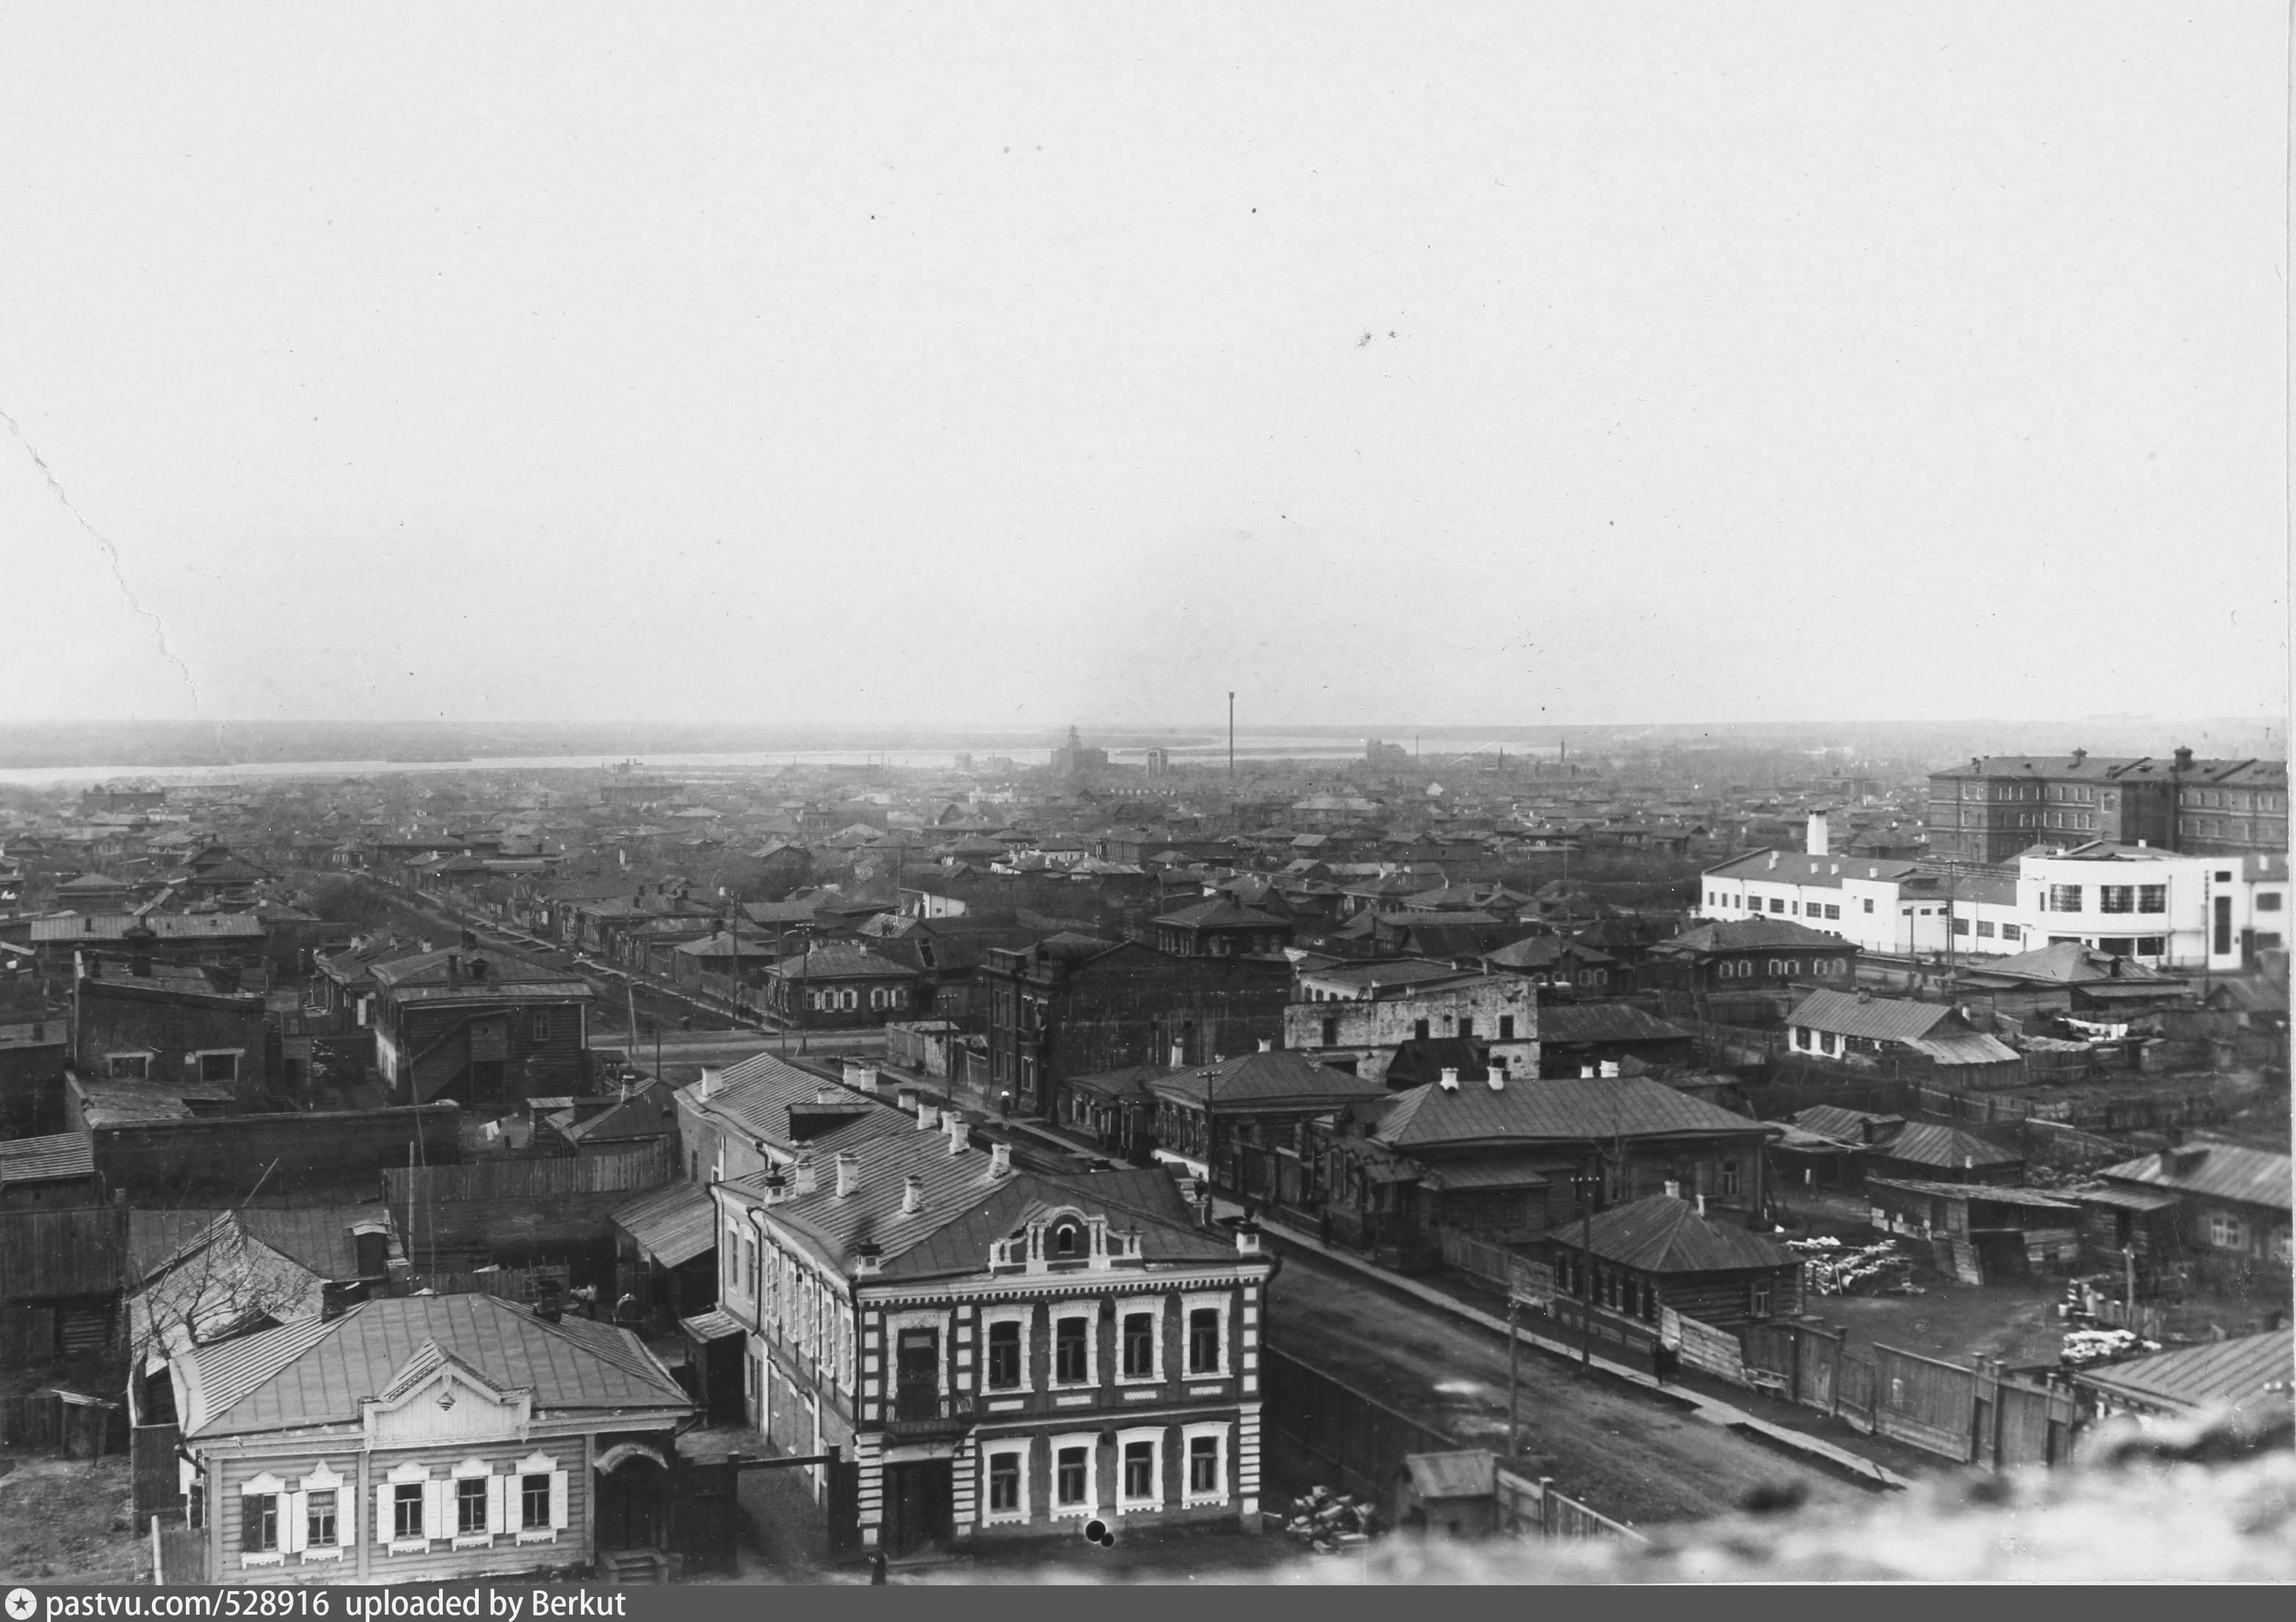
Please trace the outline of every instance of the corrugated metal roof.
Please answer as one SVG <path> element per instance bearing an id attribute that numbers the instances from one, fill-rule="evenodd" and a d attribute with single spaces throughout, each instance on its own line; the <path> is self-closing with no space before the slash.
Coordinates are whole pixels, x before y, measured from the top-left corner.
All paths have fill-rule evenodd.
<path id="1" fill-rule="evenodd" d="M 705 1344 L 745 1334 L 746 1331 L 740 1322 L 721 1310 L 712 1309 L 707 1312 L 681 1319 L 680 1327 L 692 1338 Z"/>
<path id="2" fill-rule="evenodd" d="M 1796 1266 L 1796 1257 L 1782 1245 L 1736 1223 L 1700 1216 L 1692 1202 L 1663 1192 L 1597 1214 L 1582 1228 L 1576 1223 L 1552 1231 L 1551 1237 L 1563 1246 L 1643 1273 L 1663 1274 L 1742 1271 Z"/>
<path id="3" fill-rule="evenodd" d="M 1827 951 L 1857 949 L 1841 937 L 1783 920 L 1752 919 L 1714 922 L 1695 926 L 1651 949 L 1669 957 L 1708 953 L 1786 948 Z"/>
<path id="4" fill-rule="evenodd" d="M 2071 1214 L 2079 1208 L 2069 1197 L 2021 1187 L 1942 1182 L 1921 1179 L 1868 1177 L 1868 1186 L 1895 1189 L 1932 1198 L 2060 1210 Z"/>
<path id="5" fill-rule="evenodd" d="M 1951 1007 L 1829 990 L 1812 991 L 1787 1017 L 1788 1025 L 1879 1041 L 1908 1042 L 1929 1036 L 1939 1025 L 1958 1020 Z"/>
<path id="6" fill-rule="evenodd" d="M 2107 1395 L 2150 1406 L 2190 1413 L 2216 1409 L 2259 1410 L 2289 1406 L 2292 1358 L 2296 1356 L 2296 1330 L 2284 1329 L 2261 1334 L 2168 1351 L 2131 1361 L 2075 1372 L 2075 1381 Z"/>
<path id="7" fill-rule="evenodd" d="M 1431 1166 L 1423 1172 L 1421 1185 L 1446 1192 L 1458 1192 L 1466 1190 L 1544 1187 L 1550 1180 L 1532 1161 L 1521 1158 L 1498 1157 Z"/>
<path id="8" fill-rule="evenodd" d="M 139 918 L 132 913 L 69 914 L 32 920 L 29 937 L 33 943 L 119 939 L 139 922 L 150 928 L 156 938 L 161 941 L 201 938 L 258 938 L 267 933 L 262 922 L 250 914 L 235 913 L 151 913 Z"/>
<path id="9" fill-rule="evenodd" d="M 27 1184 L 93 1176 L 94 1168 L 90 1142 L 84 1134 L 69 1133 L 0 1142 L 0 1184 Z"/>
<path id="10" fill-rule="evenodd" d="M 345 1281 L 359 1276 L 353 1227 L 365 1222 L 393 1225 L 389 1207 L 377 1204 L 296 1208 L 251 1207 L 239 1208 L 235 1215 L 243 1232 L 324 1279 Z M 224 1208 L 132 1209 L 128 1216 L 129 1264 L 133 1279 L 142 1280 L 227 1213 Z"/>
<path id="11" fill-rule="evenodd" d="M 1908 1044 L 1944 1066 L 1988 1065 L 2015 1063 L 2019 1057 L 2016 1052 L 1989 1035 L 1975 1031 L 1942 1030 L 1930 1036 L 1914 1040 Z"/>
<path id="12" fill-rule="evenodd" d="M 1398 1094 L 1371 1135 L 1391 1147 L 1408 1148 L 1451 1144 L 1524 1143 L 1583 1143 L 1598 1139 L 1726 1134 L 1733 1136 L 1776 1136 L 1780 1131 L 1641 1077 L 1516 1080 L 1497 1092 L 1484 1085 L 1464 1085 L 1454 1093 L 1434 1084 Z"/>
<path id="13" fill-rule="evenodd" d="M 627 1331 L 576 1318 L 550 1324 L 526 1309 L 483 1294 L 441 1297 L 406 1297 L 367 1302 L 334 1319 L 290 1324 L 215 1347 L 197 1348 L 178 1360 L 195 1397 L 184 1432 L 187 1438 L 236 1434 L 356 1421 L 362 1399 L 380 1395 L 428 1342 L 504 1387 L 531 1389 L 537 1414 L 589 1409 L 685 1412 L 691 1405 L 677 1385 Z"/>
<path id="14" fill-rule="evenodd" d="M 1151 1084 L 1158 1095 L 1201 1107 L 1209 1095 L 1214 1108 L 1263 1106 L 1310 1108 L 1341 1105 L 1355 1099 L 1381 1097 L 1387 1093 L 1383 1085 L 1316 1062 L 1295 1050 L 1274 1050 L 1238 1055 L 1217 1064 L 1177 1071 Z"/>
<path id="15" fill-rule="evenodd" d="M 645 1193 L 613 1211 L 611 1218 L 659 1265 L 673 1268 L 709 1251 L 715 1246 L 715 1204 L 704 1189 L 682 1180 Z"/>
<path id="16" fill-rule="evenodd" d="M 2256 1205 L 2288 1211 L 2291 1208 L 2292 1158 L 2288 1154 L 2234 1144 L 2194 1143 L 2106 1167 L 2097 1175 L 2110 1180 L 2161 1187 L 2183 1193 Z"/>
<path id="17" fill-rule="evenodd" d="M 1946 1167 L 2021 1164 L 2024 1156 L 2001 1148 L 1978 1136 L 1950 1126 L 1910 1121 L 1888 1132 L 1871 1146 L 1876 1153 L 1896 1160 Z"/>

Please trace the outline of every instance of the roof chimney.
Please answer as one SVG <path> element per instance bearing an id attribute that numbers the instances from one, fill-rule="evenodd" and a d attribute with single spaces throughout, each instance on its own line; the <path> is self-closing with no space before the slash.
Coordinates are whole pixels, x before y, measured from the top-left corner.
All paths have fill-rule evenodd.
<path id="1" fill-rule="evenodd" d="M 948 1151 L 952 1157 L 963 1153 L 969 1145 L 969 1128 L 964 1118 L 955 1110 L 952 1109 L 947 1112 L 944 1119 L 948 1143 Z"/>
<path id="2" fill-rule="evenodd" d="M 839 1151 L 835 1158 L 836 1196 L 840 1199 L 849 1197 L 857 1191 L 858 1173 L 857 1156 L 852 1151 Z"/>
<path id="3" fill-rule="evenodd" d="M 1702 1192 L 1695 1196 L 1695 1208 L 1696 1215 L 1702 1219 L 1706 1216 L 1706 1195 Z"/>
<path id="4" fill-rule="evenodd" d="M 2194 761 L 2194 752 L 2189 747 L 2180 746 L 2173 752 L 2174 769 L 2179 773 L 2190 770 Z"/>
<path id="5" fill-rule="evenodd" d="M 902 1214 L 914 1216 L 922 1210 L 923 1186 L 922 1178 L 914 1174 L 905 1177 L 901 1208 Z"/>
<path id="6" fill-rule="evenodd" d="M 1614 1061 L 1603 1061 L 1600 1066 L 1600 1077 L 1605 1079 L 1619 1078 L 1621 1073 L 1619 1062 Z"/>
<path id="7" fill-rule="evenodd" d="M 1456 1092 L 1459 1086 L 1459 1072 L 1457 1069 L 1446 1067 L 1440 1071 L 1439 1085 L 1443 1091 Z"/>
<path id="8" fill-rule="evenodd" d="M 701 1069 L 700 1086 L 700 1097 L 706 1100 L 712 1097 L 721 1079 L 722 1072 L 720 1067 L 704 1066 Z"/>
<path id="9" fill-rule="evenodd" d="M 1813 811 L 1808 815 L 1807 822 L 1806 844 L 1807 854 L 1816 856 L 1824 856 L 1829 855 L 1829 825 L 1827 814 L 1822 811 Z"/>
<path id="10" fill-rule="evenodd" d="M 810 1154 L 800 1156 L 795 1165 L 795 1192 L 800 1195 L 810 1194 L 816 1192 L 816 1167 Z"/>
<path id="11" fill-rule="evenodd" d="M 2083 748 L 2075 748 L 2070 753 L 2070 763 L 2077 768 L 2085 761 L 2087 751 Z"/>
<path id="12" fill-rule="evenodd" d="M 1009 1143 L 1000 1142 L 991 1144 L 989 1176 L 993 1178 L 1003 1178 L 1011 1173 L 1011 1146 Z"/>
<path id="13" fill-rule="evenodd" d="M 879 1090 L 880 1072 L 876 1066 L 855 1060 L 846 1060 L 843 1064 L 843 1082 L 848 1088 L 874 1095 Z"/>
<path id="14" fill-rule="evenodd" d="M 1177 1069 L 1185 1066 L 1184 1044 L 1176 1042 L 1170 1044 L 1168 1063 L 1169 1068 Z"/>
<path id="15" fill-rule="evenodd" d="M 917 1128 L 922 1130 L 938 1130 L 939 1124 L 939 1112 L 937 1107 L 929 1102 L 924 1097 L 920 1096 L 917 1102 Z"/>
<path id="16" fill-rule="evenodd" d="M 1487 1073 L 1488 1085 L 1492 1092 L 1504 1091 L 1506 1080 L 1506 1071 L 1504 1066 L 1494 1064 L 1488 1067 Z"/>
<path id="17" fill-rule="evenodd" d="M 1262 1053 L 1273 1052 L 1273 1043 L 1271 1038 L 1262 1038 L 1259 1040 L 1257 1051 Z"/>
<path id="18" fill-rule="evenodd" d="M 1681 1185 L 1678 1180 L 1669 1179 L 1663 1184 L 1663 1191 L 1666 1197 L 1671 1200 L 1679 1200 L 1681 1193 Z"/>
<path id="19" fill-rule="evenodd" d="M 1578 1078 L 1583 1079 L 1592 1079 L 1596 1078 L 1597 1073 L 1595 1067 L 1589 1065 L 1581 1065 Z"/>

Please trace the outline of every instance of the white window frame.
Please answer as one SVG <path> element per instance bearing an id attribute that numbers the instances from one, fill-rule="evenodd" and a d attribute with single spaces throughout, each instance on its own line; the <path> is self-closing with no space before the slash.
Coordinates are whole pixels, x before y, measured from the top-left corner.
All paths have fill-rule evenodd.
<path id="1" fill-rule="evenodd" d="M 980 1314 L 980 1343 L 977 1352 L 979 1361 L 975 1372 L 976 1390 L 988 1397 L 1016 1396 L 1035 1391 L 1032 1369 L 1034 1306 L 1023 1304 L 984 1307 Z M 988 1336 L 991 1326 L 1007 1323 L 1020 1323 L 1020 1382 L 1011 1387 L 993 1387 L 988 1380 Z"/>
<path id="2" fill-rule="evenodd" d="M 1095 1298 L 1076 1298 L 1052 1303 L 1047 1308 L 1048 1356 L 1048 1388 L 1058 1392 L 1094 1389 L 1101 1383 L 1099 1377 L 1098 1340 L 1101 1301 Z M 1086 1324 L 1086 1374 L 1081 1380 L 1062 1380 L 1059 1374 L 1059 1325 L 1063 1319 L 1082 1315 Z"/>
<path id="3" fill-rule="evenodd" d="M 108 1053 L 104 1055 L 106 1079 L 117 1081 L 147 1081 L 151 1079 L 152 1064 L 155 1055 L 151 1049 Z M 118 1067 L 122 1061 L 140 1061 L 143 1067 L 141 1074 L 121 1074 Z"/>
<path id="4" fill-rule="evenodd" d="M 1230 1348 L 1232 1333 L 1231 1322 L 1234 1297 L 1233 1290 L 1194 1292 L 1181 1297 L 1181 1377 L 1185 1380 L 1206 1380 L 1231 1378 L 1234 1372 Z M 1218 1365 L 1216 1371 L 1198 1371 L 1192 1366 L 1193 1315 L 1196 1310 L 1216 1307 L 1219 1313 Z"/>
<path id="5" fill-rule="evenodd" d="M 1117 1300 L 1114 1351 L 1115 1380 L 1119 1385 L 1143 1386 L 1162 1383 L 1167 1374 L 1164 1329 L 1167 1315 L 1165 1298 L 1158 1297 L 1123 1298 Z M 1152 1329 L 1150 1372 L 1144 1375 L 1128 1375 L 1124 1366 L 1125 1323 L 1127 1317 L 1144 1315 L 1150 1319 Z"/>
<path id="6" fill-rule="evenodd" d="M 1226 1421 L 1190 1423 L 1181 1428 L 1181 1503 L 1187 1507 L 1223 1505 L 1228 1503 L 1232 1422 Z M 1191 1467 L 1194 1440 L 1208 1437 L 1217 1439 L 1217 1478 L 1215 1489 L 1206 1494 L 1193 1488 Z"/>
<path id="7" fill-rule="evenodd" d="M 376 1539 L 390 1555 L 426 1552 L 429 1548 L 433 1502 L 430 1468 L 411 1461 L 391 1469 L 381 1483 L 376 1496 L 377 1529 Z M 422 1511 L 419 1523 L 423 1536 L 401 1537 L 397 1531 L 397 1488 L 406 1485 L 417 1485 L 421 1489 Z"/>
<path id="8" fill-rule="evenodd" d="M 1099 1436 L 1098 1430 L 1055 1434 L 1048 1438 L 1048 1502 L 1051 1520 L 1089 1520 L 1097 1516 L 1100 1496 L 1097 1471 Z M 1063 1505 L 1057 1501 L 1060 1488 L 1060 1460 L 1062 1450 L 1080 1446 L 1086 1454 L 1085 1498 L 1078 1504 Z"/>
<path id="9" fill-rule="evenodd" d="M 519 1529 L 514 1541 L 520 1544 L 555 1542 L 570 1524 L 570 1491 L 569 1472 L 560 1468 L 554 1456 L 537 1452 L 516 1462 L 514 1468 L 520 1497 Z M 529 1475 L 546 1475 L 550 1480 L 550 1526 L 546 1528 L 525 1528 L 523 1522 L 523 1479 Z"/>
<path id="10" fill-rule="evenodd" d="M 1026 1524 L 1030 1519 L 1030 1490 L 1031 1438 L 1024 1436 L 982 1444 L 980 1455 L 979 1496 L 980 1523 L 985 1526 Z M 1017 1501 L 1014 1509 L 1002 1511 L 991 1509 L 991 1470 L 993 1459 L 1008 1455 L 1018 1459 Z"/>
<path id="11" fill-rule="evenodd" d="M 269 1497 L 275 1499 L 274 1514 L 277 1529 L 275 1544 L 271 1550 L 250 1551 L 242 1545 L 240 1551 L 240 1564 L 243 1567 L 283 1566 L 293 1541 L 291 1515 L 299 1509 L 298 1495 L 291 1492 L 284 1479 L 266 1470 L 241 1484 L 240 1498 Z M 244 1512 L 242 1509 L 242 1536 L 243 1541 Z"/>
<path id="12" fill-rule="evenodd" d="M 443 1507 L 446 1529 L 455 1549 L 483 1548 L 490 1545 L 500 1511 L 500 1486 L 491 1484 L 486 1490 L 481 1516 L 481 1531 L 471 1533 L 462 1531 L 460 1516 L 461 1483 L 468 1479 L 499 1481 L 485 1461 L 474 1457 L 467 1458 L 451 1469 L 447 1479 L 449 1487 Z"/>
<path id="13" fill-rule="evenodd" d="M 1167 1427 L 1160 1425 L 1120 1429 L 1116 1433 L 1115 1471 L 1115 1493 L 1119 1514 L 1152 1511 L 1163 1509 L 1168 1502 L 1165 1492 L 1167 1462 L 1166 1453 Z M 1152 1446 L 1152 1476 L 1150 1494 L 1136 1498 L 1128 1493 L 1128 1448 L 1144 1440 Z"/>
<path id="14" fill-rule="evenodd" d="M 298 1492 L 296 1543 L 305 1564 L 341 1561 L 345 1550 L 357 1546 L 360 1506 L 355 1502 L 357 1494 L 324 1460 L 297 1482 Z M 308 1520 L 310 1495 L 323 1490 L 335 1493 L 335 1541 L 328 1545 L 309 1543 Z"/>
<path id="15" fill-rule="evenodd" d="M 188 1056 L 195 1061 L 194 1067 L 198 1073 L 196 1079 L 205 1082 L 212 1079 L 206 1076 L 206 1061 L 211 1057 L 228 1056 L 233 1060 L 233 1075 L 227 1079 L 234 1085 L 242 1078 L 242 1068 L 247 1050 L 242 1047 L 191 1050 Z"/>
<path id="16" fill-rule="evenodd" d="M 2210 1242 L 2213 1248 L 2245 1252 L 2249 1248 L 2249 1225 L 2242 1219 L 2223 1212 L 2214 1212 L 2209 1217 Z"/>

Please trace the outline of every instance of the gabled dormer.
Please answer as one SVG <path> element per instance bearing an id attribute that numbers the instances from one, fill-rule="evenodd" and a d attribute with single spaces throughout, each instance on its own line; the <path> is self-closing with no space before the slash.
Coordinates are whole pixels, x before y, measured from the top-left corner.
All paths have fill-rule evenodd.
<path id="1" fill-rule="evenodd" d="M 532 1416 L 532 1389 L 504 1386 L 455 1354 L 427 1339 L 394 1373 L 381 1395 L 361 1400 L 361 1421 L 370 1446 L 526 1438 Z"/>

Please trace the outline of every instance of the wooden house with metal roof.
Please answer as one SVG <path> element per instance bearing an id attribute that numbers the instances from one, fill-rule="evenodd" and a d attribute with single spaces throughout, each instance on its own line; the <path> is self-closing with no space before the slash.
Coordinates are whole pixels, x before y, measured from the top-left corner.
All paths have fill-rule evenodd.
<path id="1" fill-rule="evenodd" d="M 1775 1317 L 1792 1317 L 1800 1311 L 1802 1268 L 1799 1257 L 1775 1240 L 1749 1227 L 1744 1213 L 1710 1213 L 1704 1195 L 1682 1196 L 1679 1184 L 1670 1182 L 1659 1192 L 1552 1229 L 1541 1247 L 1555 1266 L 1557 1292 L 1593 1304 L 1596 1310 L 1655 1328 L 1665 1307 L 1718 1328 Z"/>
<path id="2" fill-rule="evenodd" d="M 2223 1415 L 2254 1431 L 2284 1430 L 2292 1417 L 2292 1374 L 2296 1374 L 2296 1331 L 2284 1327 L 2267 1332 L 2162 1351 L 2151 1356 L 2074 1371 L 2071 1382 L 2081 1399 L 2082 1417 L 2089 1424 L 2122 1417 L 2145 1421 Z"/>
<path id="3" fill-rule="evenodd" d="M 223 1583 L 417 1584 L 590 1573 L 601 1564 L 667 1571 L 676 1430 L 693 1407 L 674 1377 L 634 1334 L 601 1323 L 545 1317 L 486 1294 L 388 1298 L 184 1352 L 169 1365 L 182 1438 L 180 1485 L 204 1567 L 188 1580 Z"/>
<path id="4" fill-rule="evenodd" d="M 2096 1176 L 2102 1186 L 2068 1194 L 2084 1207 L 2083 1248 L 2103 1264 L 2117 1265 L 2126 1252 L 2146 1278 L 2187 1269 L 2211 1282 L 2259 1292 L 2260 1298 L 2287 1302 L 2291 1291 L 2291 1155 L 2244 1144 L 2202 1139 L 2103 1168 Z"/>

